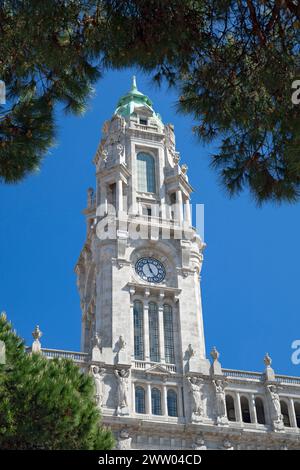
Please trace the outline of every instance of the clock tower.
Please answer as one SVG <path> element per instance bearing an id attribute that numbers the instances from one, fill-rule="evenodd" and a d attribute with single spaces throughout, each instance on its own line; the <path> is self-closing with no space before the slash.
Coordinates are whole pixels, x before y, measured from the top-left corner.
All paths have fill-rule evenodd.
<path id="1" fill-rule="evenodd" d="M 91 373 L 96 376 L 98 403 L 102 410 L 103 419 L 119 436 L 119 446 L 136 448 L 153 446 L 169 432 L 174 432 L 174 424 L 183 425 L 193 413 L 191 406 L 191 376 L 204 377 L 210 374 L 210 363 L 206 358 L 201 304 L 200 279 L 204 245 L 192 225 L 190 198 L 192 188 L 188 180 L 186 164 L 181 165 L 179 154 L 176 150 L 174 130 L 172 124 L 164 124 L 161 117 L 154 109 L 151 100 L 139 91 L 134 76 L 131 90 L 120 99 L 112 118 L 104 123 L 101 140 L 94 159 L 96 170 L 96 187 L 88 189 L 88 203 L 85 212 L 87 224 L 86 241 L 76 266 L 82 313 L 81 350 L 92 355 Z M 173 448 L 182 448 L 184 436 L 179 433 L 174 438 Z"/>
<path id="2" fill-rule="evenodd" d="M 64 351 L 41 348 L 41 344 L 35 340 L 30 350 L 38 350 L 50 359 L 57 357 L 70 358 L 85 372 L 89 373 L 94 377 L 96 402 L 101 410 L 103 423 L 111 428 L 115 435 L 118 449 L 153 449 L 157 450 L 190 449 L 198 450 L 213 449 L 300 449 L 300 378 L 275 374 L 269 354 L 264 357 L 264 372 L 241 371 L 222 368 L 216 348 L 211 351 L 211 362 L 206 358 L 202 314 L 200 280 L 204 243 L 193 228 L 190 203 L 191 187 L 188 180 L 186 164 L 181 165 L 175 145 L 174 127 L 164 123 L 149 98 L 139 91 L 134 77 L 130 91 L 121 98 L 111 119 L 104 123 L 101 139 L 94 160 L 96 171 L 96 187 L 88 189 L 88 199 L 85 211 L 87 230 L 85 243 L 76 266 L 82 313 L 81 352 Z"/>

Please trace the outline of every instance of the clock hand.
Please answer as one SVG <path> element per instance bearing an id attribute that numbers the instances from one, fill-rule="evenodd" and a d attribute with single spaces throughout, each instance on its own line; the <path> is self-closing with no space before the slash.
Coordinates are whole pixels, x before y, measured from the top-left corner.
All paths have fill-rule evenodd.
<path id="1" fill-rule="evenodd" d="M 152 269 L 151 268 L 149 261 L 147 263 L 150 271 L 152 275 L 153 274 L 154 276 L 154 273 Z"/>

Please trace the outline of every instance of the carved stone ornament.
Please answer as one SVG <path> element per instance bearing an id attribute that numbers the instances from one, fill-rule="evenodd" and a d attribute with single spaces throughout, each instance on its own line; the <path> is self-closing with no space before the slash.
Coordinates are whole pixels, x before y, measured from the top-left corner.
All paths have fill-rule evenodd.
<path id="1" fill-rule="evenodd" d="M 284 429 L 283 417 L 281 413 L 280 397 L 279 396 L 277 387 L 273 385 L 268 385 L 266 388 L 269 395 L 270 402 L 271 416 L 272 421 L 273 425 L 273 429 L 276 431 L 283 431 Z"/>
<path id="2" fill-rule="evenodd" d="M 114 373 L 117 380 L 117 415 L 127 415 L 129 414 L 128 407 L 128 384 L 129 370 L 122 369 L 120 370 L 115 370 Z"/>
<path id="3" fill-rule="evenodd" d="M 95 397 L 96 403 L 99 407 L 103 405 L 103 381 L 101 377 L 104 371 L 104 369 L 94 365 L 91 365 L 90 370 L 91 374 L 93 377 L 95 385 Z"/>
<path id="4" fill-rule="evenodd" d="M 192 449 L 196 451 L 197 450 L 207 450 L 207 446 L 205 445 L 205 441 L 202 435 L 200 435 L 196 437 L 195 440 L 192 445 Z"/>
<path id="5" fill-rule="evenodd" d="M 187 377 L 187 378 L 189 385 L 191 397 L 191 420 L 194 421 L 202 421 L 204 413 L 203 412 L 202 390 L 202 386 L 203 382 L 201 379 L 191 376 L 193 377 Z"/>
<path id="6" fill-rule="evenodd" d="M 121 430 L 118 437 L 116 449 L 119 450 L 130 450 L 131 448 L 131 443 L 132 439 L 127 429 L 128 428 L 125 428 Z"/>
<path id="7" fill-rule="evenodd" d="M 227 412 L 226 411 L 226 406 L 225 389 L 227 385 L 227 382 L 223 380 L 212 380 L 215 389 L 216 411 L 217 420 L 217 424 L 220 425 L 228 424 Z"/>
<path id="8" fill-rule="evenodd" d="M 32 353 L 40 353 L 41 351 L 41 345 L 40 341 L 39 341 L 42 336 L 42 332 L 39 327 L 38 324 L 33 331 L 32 334 L 34 340 L 32 344 L 32 348 L 31 349 Z"/>

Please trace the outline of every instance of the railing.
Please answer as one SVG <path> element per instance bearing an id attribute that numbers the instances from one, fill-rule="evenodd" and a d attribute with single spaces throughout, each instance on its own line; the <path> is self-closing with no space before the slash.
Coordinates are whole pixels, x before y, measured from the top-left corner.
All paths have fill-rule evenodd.
<path id="1" fill-rule="evenodd" d="M 154 125 L 147 125 L 136 123 L 132 123 L 135 124 L 131 127 L 135 129 L 144 131 L 149 132 L 154 132 L 158 133 L 159 131 L 159 127 Z"/>
<path id="2" fill-rule="evenodd" d="M 69 351 L 53 349 L 48 349 L 42 348 L 42 354 L 46 357 L 51 359 L 56 358 L 61 358 L 73 360 L 75 362 L 80 362 L 82 363 L 87 362 L 89 355 L 88 353 Z"/>
<path id="3" fill-rule="evenodd" d="M 260 381 L 264 380 L 264 373 L 254 372 L 242 371 L 226 369 L 222 369 L 224 375 L 228 377 L 228 378 L 241 379 L 249 380 Z M 300 377 L 287 376 L 283 375 L 276 375 L 275 378 L 276 381 L 285 384 L 291 384 L 300 385 Z"/>
<path id="4" fill-rule="evenodd" d="M 143 361 L 135 360 L 134 363 L 133 367 L 138 370 L 143 370 L 156 366 L 161 366 L 167 370 L 168 372 L 172 372 L 175 373 L 176 371 L 176 365 L 172 364 L 160 363 Z"/>
<path id="5" fill-rule="evenodd" d="M 276 375 L 276 381 L 277 381 L 281 383 L 289 384 L 293 384 L 300 385 L 300 378 L 298 377 L 289 376 L 281 375 Z"/>
<path id="6" fill-rule="evenodd" d="M 230 378 L 245 379 L 250 380 L 254 380 L 258 381 L 262 380 L 264 374 L 256 372 L 242 371 L 226 369 L 222 369 L 224 375 Z"/>

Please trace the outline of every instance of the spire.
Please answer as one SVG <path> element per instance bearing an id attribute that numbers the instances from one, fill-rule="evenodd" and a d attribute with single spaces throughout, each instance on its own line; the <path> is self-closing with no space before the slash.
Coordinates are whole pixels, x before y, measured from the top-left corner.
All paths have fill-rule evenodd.
<path id="1" fill-rule="evenodd" d="M 132 82 L 130 91 L 128 92 L 119 99 L 116 110 L 115 109 L 115 114 L 125 117 L 130 116 L 136 109 L 141 108 L 147 108 L 151 113 L 153 117 L 155 117 L 161 124 L 161 117 L 156 113 L 154 111 L 151 100 L 146 95 L 139 91 L 137 87 L 136 77 L 134 74 L 132 77 Z"/>
<path id="2" fill-rule="evenodd" d="M 136 90 L 137 92 L 137 88 L 136 77 L 134 74 L 132 77 L 132 86 L 131 91 L 135 91 Z"/>

